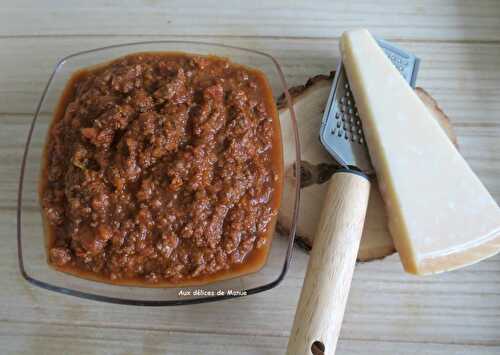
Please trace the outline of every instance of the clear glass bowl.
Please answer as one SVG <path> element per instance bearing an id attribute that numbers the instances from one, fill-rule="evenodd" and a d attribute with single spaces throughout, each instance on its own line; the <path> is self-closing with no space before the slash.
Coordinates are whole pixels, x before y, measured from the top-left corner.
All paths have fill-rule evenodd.
<path id="1" fill-rule="evenodd" d="M 151 306 L 163 306 L 189 304 L 221 300 L 234 297 L 227 292 L 235 291 L 240 295 L 249 295 L 268 290 L 278 285 L 286 274 L 291 258 L 299 198 L 299 170 L 300 154 L 297 128 L 291 100 L 282 71 L 277 61 L 269 54 L 247 49 L 217 44 L 185 41 L 152 41 L 110 46 L 69 55 L 58 62 L 50 77 L 39 103 L 30 127 L 23 157 L 19 184 L 17 220 L 18 255 L 20 269 L 23 277 L 32 284 L 42 288 L 61 293 L 88 299 L 120 304 Z M 275 97 L 284 93 L 286 108 L 290 112 L 280 118 L 285 166 L 284 187 L 280 214 L 287 216 L 288 224 L 287 232 L 282 235 L 275 233 L 265 266 L 259 272 L 202 286 L 169 288 L 153 288 L 113 285 L 87 280 L 54 270 L 47 264 L 45 243 L 38 190 L 38 184 L 42 159 L 42 153 L 49 125 L 53 116 L 53 111 L 70 76 L 79 69 L 108 61 L 135 52 L 149 52 L 151 51 L 178 51 L 200 54 L 212 54 L 230 59 L 231 61 L 259 69 L 265 73 L 271 85 Z M 203 290 L 214 294 L 201 293 L 196 290 Z"/>

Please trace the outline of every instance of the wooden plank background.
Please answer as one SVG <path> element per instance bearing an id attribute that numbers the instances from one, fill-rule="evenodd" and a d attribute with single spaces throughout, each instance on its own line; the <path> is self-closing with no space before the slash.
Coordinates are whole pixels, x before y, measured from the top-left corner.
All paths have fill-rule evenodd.
<path id="1" fill-rule="evenodd" d="M 20 159 L 30 120 L 40 94 L 57 59 L 74 52 L 111 44 L 153 39 L 196 39 L 260 49 L 275 55 L 283 67 L 290 86 L 302 83 L 310 76 L 331 71 L 338 56 L 338 37 L 344 29 L 362 26 L 415 52 L 423 60 L 418 83 L 432 94 L 451 118 L 464 156 L 496 198 L 500 202 L 500 0 L 465 1 L 437 0 L 400 1 L 395 0 L 361 1 L 178 1 L 140 0 L 90 2 L 18 0 L 0 2 L 0 232 L 0 268 L 2 284 L 0 288 L 0 354 L 278 354 L 284 353 L 308 258 L 301 250 L 295 250 L 293 265 L 285 280 L 278 288 L 262 294 L 218 303 L 170 308 L 146 308 L 103 304 L 55 294 L 32 287 L 23 281 L 17 270 L 15 208 Z M 404 274 L 397 256 L 357 266 L 338 354 L 500 354 L 500 255 L 465 269 L 428 278 L 419 278 Z"/>

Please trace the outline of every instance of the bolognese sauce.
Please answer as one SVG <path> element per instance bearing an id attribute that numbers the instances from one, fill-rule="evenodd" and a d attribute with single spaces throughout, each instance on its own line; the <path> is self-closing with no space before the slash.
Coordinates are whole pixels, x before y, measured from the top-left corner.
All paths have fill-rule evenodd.
<path id="1" fill-rule="evenodd" d="M 279 122 L 270 87 L 263 73 L 254 69 L 235 64 L 224 58 L 172 52 L 132 54 L 109 63 L 77 72 L 72 76 L 58 105 L 48 134 L 40 190 L 47 237 L 48 262 L 56 269 L 96 280 L 115 283 L 171 285 L 205 283 L 259 270 L 265 262 L 270 245 L 280 201 L 283 169 Z"/>

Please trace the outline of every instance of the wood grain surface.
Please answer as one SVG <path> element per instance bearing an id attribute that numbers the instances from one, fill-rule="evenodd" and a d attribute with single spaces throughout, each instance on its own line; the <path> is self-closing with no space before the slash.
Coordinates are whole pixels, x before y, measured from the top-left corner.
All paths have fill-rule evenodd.
<path id="1" fill-rule="evenodd" d="M 338 53 L 338 37 L 343 30 L 359 26 L 369 27 L 374 33 L 394 41 L 417 54 L 423 60 L 417 84 L 430 92 L 453 122 L 462 154 L 499 202 L 500 195 L 500 2 L 495 0 L 430 0 L 408 1 L 389 0 L 371 1 L 224 1 L 106 1 L 98 2 L 15 0 L 0 2 L 0 223 L 2 237 L 0 241 L 0 354 L 284 354 L 308 259 L 306 254 L 296 249 L 291 269 L 282 284 L 269 292 L 219 303 L 171 308 L 146 308 L 103 304 L 55 294 L 29 286 L 21 277 L 17 269 L 15 205 L 20 161 L 29 123 L 42 90 L 57 59 L 74 52 L 112 44 L 154 39 L 194 39 L 231 44 L 263 50 L 274 55 L 282 65 L 289 85 L 301 84 L 312 75 L 329 72 L 334 67 Z M 398 257 L 394 256 L 356 267 L 337 354 L 500 354 L 500 255 L 463 270 L 426 278 L 418 278 L 403 273 Z"/>

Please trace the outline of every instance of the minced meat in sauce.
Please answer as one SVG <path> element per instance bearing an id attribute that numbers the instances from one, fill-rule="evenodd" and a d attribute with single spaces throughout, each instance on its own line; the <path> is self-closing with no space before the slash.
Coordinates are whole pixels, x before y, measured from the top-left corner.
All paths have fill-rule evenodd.
<path id="1" fill-rule="evenodd" d="M 255 271 L 262 267 L 267 257 L 281 196 L 282 170 L 282 153 L 278 118 L 270 88 L 264 75 L 259 71 L 235 64 L 223 58 L 169 52 L 133 54 L 94 68 L 80 71 L 71 78 L 60 102 L 49 132 L 40 191 L 48 237 L 48 261 L 57 269 L 101 281 L 118 283 L 161 284 L 204 283 Z"/>

